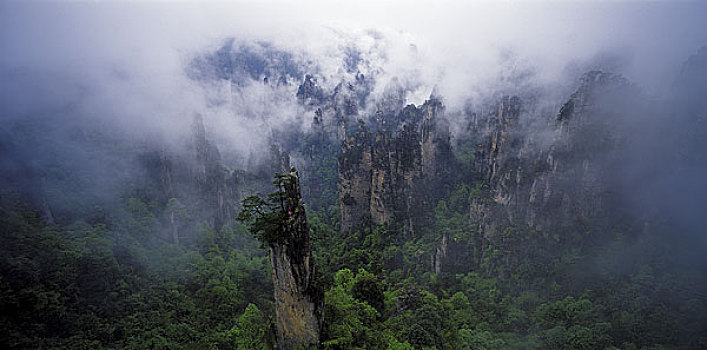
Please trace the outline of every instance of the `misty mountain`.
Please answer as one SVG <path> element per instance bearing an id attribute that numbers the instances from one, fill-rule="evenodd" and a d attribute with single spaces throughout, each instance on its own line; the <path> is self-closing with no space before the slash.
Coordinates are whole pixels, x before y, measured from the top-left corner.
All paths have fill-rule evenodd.
<path id="1" fill-rule="evenodd" d="M 349 18 L 361 12 L 348 5 L 259 6 L 252 4 L 197 10 L 187 3 L 173 7 L 71 4 L 3 4 L 0 71 L 0 343 L 7 349 L 301 349 L 707 349 L 707 262 L 704 258 L 707 198 L 707 103 L 707 48 L 701 32 L 703 5 L 547 4 L 533 6 L 431 6 L 427 9 L 386 2 L 365 12 L 373 30 L 347 26 L 344 21 L 314 26 L 318 18 Z"/>

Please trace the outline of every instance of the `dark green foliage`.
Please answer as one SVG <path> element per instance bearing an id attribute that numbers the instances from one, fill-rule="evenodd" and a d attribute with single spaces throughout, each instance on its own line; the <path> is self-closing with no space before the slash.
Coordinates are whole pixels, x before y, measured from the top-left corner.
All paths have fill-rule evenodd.
<path id="1" fill-rule="evenodd" d="M 256 305 L 249 304 L 242 315 L 238 319 L 236 324 L 230 332 L 237 346 L 236 350 L 266 350 L 273 349 L 274 345 L 274 340 L 273 335 L 269 326 L 270 322 Z"/>
<path id="2" fill-rule="evenodd" d="M 705 274 L 703 265 L 682 265 L 689 241 L 667 243 L 658 237 L 637 240 L 618 232 L 609 243 L 588 244 L 584 233 L 541 233 L 522 227 L 500 227 L 498 235 L 484 240 L 484 250 L 476 250 L 475 228 L 464 214 L 471 197 L 484 195 L 479 187 L 458 186 L 448 192 L 435 208 L 434 223 L 413 240 L 405 236 L 401 227 L 394 224 L 344 235 L 337 229 L 338 213 L 336 206 L 307 212 L 320 280 L 326 291 L 322 347 L 330 349 L 659 349 L 696 349 L 705 347 Z M 200 238 L 192 244 L 174 244 L 170 236 L 159 233 L 159 205 L 138 196 L 128 196 L 109 222 L 86 223 L 80 220 L 68 225 L 46 225 L 39 214 L 17 196 L 3 193 L 0 244 L 1 299 L 0 328 L 4 348 L 109 349 L 270 349 L 274 343 L 272 291 L 266 256 L 243 226 L 227 227 L 218 232 L 208 229 L 189 234 Z M 429 258 L 444 234 L 471 248 L 470 263 L 452 272 L 432 273 Z M 245 202 L 251 221 L 263 213 L 258 238 L 277 239 L 267 235 L 282 217 L 277 192 L 266 201 L 253 196 Z M 176 200 L 169 202 L 175 213 L 189 217 Z"/>
<path id="3" fill-rule="evenodd" d="M 276 244 L 284 244 L 286 240 L 286 232 L 283 232 L 283 227 L 294 213 L 290 212 L 288 213 L 285 208 L 298 208 L 296 203 L 288 203 L 294 198 L 287 198 L 285 191 L 285 181 L 288 181 L 288 174 L 276 174 L 273 183 L 278 190 L 268 195 L 267 199 L 263 199 L 258 195 L 249 196 L 243 200 L 243 207 L 237 218 L 238 221 L 243 223 L 248 224 L 248 229 L 255 238 L 265 245 Z"/>
<path id="4" fill-rule="evenodd" d="M 243 209 L 238 216 L 238 220 L 245 223 L 249 223 L 249 230 L 253 235 L 256 238 L 264 244 L 275 243 L 284 243 L 284 236 L 280 235 L 282 223 L 287 220 L 287 214 L 281 208 L 277 198 L 282 194 L 278 192 L 270 195 L 271 200 L 267 201 L 256 195 L 248 197 L 243 200 Z"/>
<path id="5" fill-rule="evenodd" d="M 270 312 L 272 305 L 270 299 L 272 285 L 268 282 L 265 256 L 241 228 L 217 234 L 212 231 L 202 232 L 202 243 L 191 246 L 180 246 L 164 241 L 159 245 L 154 245 L 155 220 L 150 207 L 135 198 L 127 201 L 123 210 L 130 215 L 108 225 L 100 223 L 92 225 L 79 221 L 67 226 L 55 225 L 47 226 L 36 212 L 17 195 L 4 192 L 0 196 L 0 296 L 0 337 L 4 349 L 146 349 L 201 349 L 206 348 L 235 349 L 236 345 L 229 333 L 248 303 L 256 302 Z M 269 334 L 271 321 L 266 318 L 259 322 Z"/>
<path id="6" fill-rule="evenodd" d="M 302 187 L 319 285 L 326 290 L 322 348 L 332 349 L 707 349 L 707 270 L 702 256 L 694 255 L 703 240 L 680 235 L 680 228 L 668 224 L 652 229 L 653 236 L 642 235 L 630 224 L 597 233 L 593 222 L 582 222 L 562 231 L 542 231 L 498 221 L 492 234 L 484 233 L 470 216 L 471 202 L 490 200 L 491 192 L 476 176 L 472 167 L 475 139 L 460 139 L 455 150 L 457 177 L 443 184 L 426 205 L 425 224 L 410 235 L 399 221 L 341 234 L 336 190 L 338 145 L 324 134 L 311 134 L 297 147 L 311 162 L 302 175 Z M 204 218 L 204 208 L 178 193 L 168 195 L 148 186 L 123 191 L 113 207 L 100 207 L 80 195 L 82 184 L 61 167 L 45 170 L 57 183 L 48 201 L 60 203 L 57 224 L 47 224 L 37 205 L 15 194 L 0 192 L 0 345 L 9 349 L 272 349 L 274 342 L 274 309 L 268 259 L 260 244 L 285 243 L 280 228 L 289 216 L 282 206 L 282 190 L 265 197 L 246 197 L 239 219 L 242 223 L 216 230 Z M 246 194 L 264 188 L 251 173 L 239 172 Z M 447 241 L 447 256 L 438 272 L 433 261 L 444 237 Z M 282 176 L 274 182 L 281 190 Z"/>
<path id="7" fill-rule="evenodd" d="M 381 339 L 381 327 L 378 321 L 380 313 L 366 301 L 355 297 L 353 291 L 356 284 L 366 280 L 370 280 L 376 278 L 364 270 L 360 270 L 356 276 L 347 268 L 336 273 L 333 286 L 325 294 L 325 309 L 324 313 L 325 323 L 324 336 L 326 340 L 323 343 L 325 349 L 381 349 L 384 345 Z"/>
<path id="8" fill-rule="evenodd" d="M 383 312 L 384 306 L 384 291 L 382 286 L 373 275 L 365 274 L 362 271 L 357 276 L 356 281 L 352 287 L 351 291 L 353 298 L 366 302 L 380 313 Z"/>
<path id="9" fill-rule="evenodd" d="M 680 266 L 677 262 L 686 242 L 665 245 L 659 236 L 639 242 L 617 233 L 613 243 L 597 242 L 587 239 L 593 232 L 582 231 L 582 226 L 570 233 L 538 232 L 524 227 L 500 226 L 497 236 L 483 238 L 483 250 L 476 250 L 475 230 L 464 214 L 470 198 L 485 196 L 480 185 L 471 188 L 461 185 L 439 202 L 435 211 L 435 225 L 427 230 L 417 239 L 402 239 L 402 229 L 393 225 L 343 235 L 329 227 L 335 220 L 320 212 L 311 213 L 316 217 L 316 231 L 323 233 L 317 243 L 317 257 L 331 275 L 337 267 L 350 280 L 355 277 L 346 267 L 370 269 L 383 278 L 363 279 L 355 283 L 348 294 L 334 288 L 328 292 L 326 323 L 341 331 L 341 322 L 350 325 L 345 336 L 331 331 L 324 334 L 332 341 L 327 345 L 346 344 L 351 348 L 365 344 L 367 332 L 383 332 L 387 348 L 488 349 L 642 349 L 662 348 L 689 349 L 704 347 L 706 323 L 696 310 L 707 311 L 704 295 L 704 265 Z M 430 274 L 429 255 L 444 234 L 464 242 L 472 253 L 465 272 Z M 361 329 L 361 318 L 353 318 L 352 308 L 358 301 L 370 306 L 376 305 L 376 287 L 383 287 L 384 309 L 375 308 L 379 322 L 365 321 Z M 626 256 L 642 258 L 627 261 Z M 379 346 L 369 342 L 368 348 Z M 327 280 L 335 286 L 340 282 Z"/>

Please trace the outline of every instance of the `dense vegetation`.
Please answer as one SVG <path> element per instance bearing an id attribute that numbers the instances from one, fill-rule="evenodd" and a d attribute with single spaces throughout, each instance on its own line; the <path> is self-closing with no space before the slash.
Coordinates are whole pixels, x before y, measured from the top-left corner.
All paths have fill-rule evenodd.
<path id="1" fill-rule="evenodd" d="M 707 347 L 707 305 L 705 265 L 691 246 L 699 241 L 667 227 L 647 237 L 617 231 L 598 234 L 588 231 L 543 233 L 520 227 L 506 227 L 494 241 L 468 253 L 473 265 L 434 274 L 429 252 L 434 251 L 443 235 L 471 244 L 482 239 L 467 216 L 469 201 L 484 192 L 480 183 L 467 183 L 462 166 L 459 177 L 451 182 L 429 216 L 429 225 L 413 238 L 394 224 L 343 234 L 338 228 L 339 212 L 329 197 L 308 196 L 308 217 L 321 286 L 326 291 L 322 349 L 695 349 Z M 148 195 L 150 188 L 126 190 L 117 207 L 92 209 L 101 215 L 85 215 L 83 208 L 55 223 L 48 223 L 29 198 L 11 190 L 0 193 L 0 263 L 1 275 L 0 330 L 4 349 L 269 349 L 274 347 L 274 309 L 268 259 L 264 249 L 243 225 L 237 224 L 215 231 L 204 221 L 197 232 L 188 233 L 196 239 L 176 243 L 160 235 L 160 213 L 177 204 L 182 215 L 189 216 L 188 208 L 172 198 L 162 205 Z M 304 179 L 303 188 L 336 184 L 335 172 L 323 167 Z M 267 203 L 251 196 L 243 202 L 247 210 Z M 318 156 L 329 163 L 336 154 L 324 148 Z M 470 155 L 459 150 L 456 157 L 462 164 Z"/>
<path id="2" fill-rule="evenodd" d="M 399 1 L 376 3 L 305 1 L 206 5 L 70 4 L 0 1 L 0 278 L 0 349 L 320 350 L 498 350 L 502 349 L 623 350 L 707 350 L 707 46 L 707 2 L 566 5 L 554 0 L 543 4 L 417 4 Z"/>
<path id="3" fill-rule="evenodd" d="M 126 198 L 121 209 L 132 214 L 121 218 L 112 217 L 103 222 L 88 223 L 80 219 L 65 225 L 46 225 L 36 211 L 25 205 L 17 195 L 3 191 L 1 199 L 1 238 L 2 299 L 1 306 L 2 340 L 5 348 L 87 349 L 106 348 L 145 349 L 199 349 L 235 347 L 236 339 L 258 338 L 257 344 L 272 344 L 271 332 L 255 326 L 267 325 L 265 314 L 272 310 L 271 285 L 268 278 L 266 257 L 240 227 L 218 233 L 206 228 L 200 233 L 198 243 L 188 246 L 181 246 L 155 238 L 157 223 L 153 208 L 137 198 Z"/>

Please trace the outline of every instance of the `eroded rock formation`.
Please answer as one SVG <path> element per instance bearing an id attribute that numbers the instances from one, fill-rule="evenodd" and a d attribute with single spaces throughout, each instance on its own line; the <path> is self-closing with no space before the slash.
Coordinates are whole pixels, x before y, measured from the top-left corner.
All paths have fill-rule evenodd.
<path id="1" fill-rule="evenodd" d="M 364 123 L 360 120 L 358 132 L 348 137 L 344 143 L 342 149 L 342 153 L 339 159 L 339 198 L 342 217 L 346 219 L 342 221 L 341 226 L 342 231 L 350 231 L 352 228 L 364 225 L 367 218 L 371 210 L 370 206 L 371 190 L 372 183 L 371 178 L 372 174 L 371 153 L 371 145 L 370 134 Z"/>
<path id="2" fill-rule="evenodd" d="M 631 87 L 624 79 L 614 75 L 600 72 L 589 72 L 582 77 L 580 87 L 560 109 L 554 122 L 554 131 L 550 140 L 538 140 L 536 134 L 523 129 L 527 124 L 522 123 L 522 103 L 518 97 L 506 97 L 487 116 L 483 129 L 476 130 L 482 137 L 476 156 L 476 170 L 490 191 L 490 200 L 483 204 L 479 198 L 472 206 L 472 219 L 482 224 L 481 230 L 490 234 L 495 230 L 487 225 L 498 224 L 503 217 L 506 223 L 527 225 L 537 230 L 545 230 L 573 225 L 581 221 L 604 217 L 608 214 L 608 198 L 612 193 L 612 169 L 621 157 L 621 136 L 627 131 L 622 129 L 621 116 L 632 92 Z M 485 220 L 491 214 L 494 220 Z"/>
<path id="3" fill-rule="evenodd" d="M 444 108 L 438 99 L 432 98 L 419 107 L 410 105 L 396 113 L 394 107 L 384 103 L 376 115 L 372 132 L 363 122 L 359 122 L 358 132 L 345 138 L 339 160 L 339 201 L 342 213 L 342 231 L 348 231 L 367 224 L 380 225 L 385 224 L 393 220 L 402 224 L 406 232 L 413 233 L 424 218 L 426 205 L 433 201 L 435 184 L 441 184 L 439 180 L 448 169 L 451 161 L 451 152 L 449 140 L 449 129 L 443 115 Z"/>
<path id="4" fill-rule="evenodd" d="M 470 220 L 476 224 L 478 235 L 476 251 L 484 251 L 486 245 L 495 242 L 503 229 L 511 227 L 526 233 L 532 230 L 549 233 L 583 232 L 590 222 L 594 230 L 606 228 L 621 219 L 620 182 L 616 179 L 619 175 L 619 165 L 628 158 L 624 145 L 630 140 L 631 128 L 635 128 L 630 116 L 640 104 L 635 89 L 624 79 L 616 75 L 594 71 L 582 76 L 579 87 L 546 125 L 538 124 L 544 117 L 532 114 L 519 97 L 505 97 L 485 114 L 472 118 L 470 132 L 477 145 L 472 183 L 480 186 L 481 191 L 472 196 L 470 203 Z M 440 271 L 454 263 L 449 257 L 457 256 L 458 252 L 451 252 L 449 237 L 441 241 L 433 260 L 435 270 Z"/>
<path id="5" fill-rule="evenodd" d="M 305 210 L 301 196 L 298 173 L 293 168 L 291 172 L 282 175 L 280 184 L 282 193 L 280 205 L 287 218 L 279 227 L 282 240 L 278 242 L 269 242 L 270 255 L 276 310 L 278 344 L 280 349 L 294 349 L 300 346 L 319 345 L 323 307 L 323 294 L 315 285 L 315 271 L 309 239 L 309 230 L 306 219 Z"/>
<path id="6" fill-rule="evenodd" d="M 218 231 L 224 226 L 235 224 L 235 214 L 242 196 L 240 182 L 237 173 L 226 168 L 223 164 L 219 150 L 208 138 L 201 116 L 196 115 L 193 120 L 189 142 L 185 146 L 184 152 L 171 151 L 163 147 L 153 149 L 140 155 L 139 160 L 145 169 L 147 181 L 159 192 L 154 194 L 164 208 L 161 218 L 165 227 L 163 235 L 176 243 L 195 240 L 196 225 L 206 224 Z"/>

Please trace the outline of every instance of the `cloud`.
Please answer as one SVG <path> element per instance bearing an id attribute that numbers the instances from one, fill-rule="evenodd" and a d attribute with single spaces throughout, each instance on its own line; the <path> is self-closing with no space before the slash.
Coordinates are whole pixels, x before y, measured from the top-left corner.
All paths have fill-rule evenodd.
<path id="1" fill-rule="evenodd" d="M 343 79 L 351 79 L 356 72 L 346 67 L 346 54 L 358 56 L 356 69 L 375 75 L 374 96 L 384 92 L 387 84 L 397 78 L 408 89 L 406 102 L 420 104 L 436 87 L 451 112 L 460 110 L 471 101 L 480 104 L 499 93 L 513 93 L 521 89 L 573 85 L 577 75 L 587 68 L 615 68 L 652 93 L 662 94 L 686 57 L 707 42 L 707 34 L 702 28 L 707 4 L 694 2 L 662 3 L 455 2 L 397 1 L 369 2 L 334 1 L 175 3 L 62 3 L 4 2 L 0 6 L 0 68 L 2 101 L 0 117 L 4 122 L 52 114 L 57 124 L 98 125 L 131 138 L 177 144 L 185 140 L 194 114 L 202 114 L 212 137 L 234 154 L 232 166 L 238 166 L 250 151 L 266 144 L 271 128 L 278 124 L 305 130 L 312 116 L 294 103 L 296 85 L 273 90 L 252 82 L 236 88 L 215 80 L 207 84 L 189 77 L 187 68 L 196 56 L 217 51 L 230 36 L 240 43 L 266 42 L 279 50 L 291 53 L 298 64 L 317 72 L 320 84 L 330 90 Z"/>

